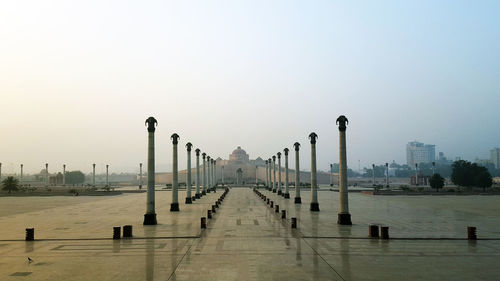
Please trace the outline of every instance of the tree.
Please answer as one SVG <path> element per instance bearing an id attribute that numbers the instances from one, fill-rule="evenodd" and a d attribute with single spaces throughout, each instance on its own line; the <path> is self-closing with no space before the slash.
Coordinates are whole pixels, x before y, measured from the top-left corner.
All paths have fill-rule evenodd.
<path id="1" fill-rule="evenodd" d="M 11 191 L 17 191 L 18 189 L 18 180 L 15 178 L 11 176 L 10 176 L 3 180 L 3 190 L 8 190 L 8 193 L 11 193 Z"/>
<path id="2" fill-rule="evenodd" d="M 484 189 L 487 187 L 491 187 L 492 183 L 491 175 L 487 168 L 480 166 L 475 163 L 467 162 L 469 161 L 460 160 L 453 163 L 452 167 L 453 169 L 451 179 L 456 185 L 468 187 L 476 186 Z"/>
<path id="3" fill-rule="evenodd" d="M 67 174 L 65 175 L 66 179 L 66 184 L 79 184 L 84 183 L 85 179 L 85 175 L 80 171 L 70 171 L 65 173 Z"/>
<path id="4" fill-rule="evenodd" d="M 430 178 L 429 182 L 431 187 L 436 189 L 437 193 L 438 191 L 438 190 L 443 188 L 444 186 L 444 179 L 441 175 L 436 173 Z"/>

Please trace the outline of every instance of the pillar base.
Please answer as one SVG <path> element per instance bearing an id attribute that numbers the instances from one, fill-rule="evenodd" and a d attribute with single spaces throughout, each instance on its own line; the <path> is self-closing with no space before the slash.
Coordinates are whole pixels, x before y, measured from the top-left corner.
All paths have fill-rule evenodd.
<path id="1" fill-rule="evenodd" d="M 202 195 L 206 195 L 206 191 L 202 191 Z"/>
<path id="2" fill-rule="evenodd" d="M 290 197 L 289 193 L 285 193 L 284 196 L 284 198 L 289 199 Z"/>
<path id="3" fill-rule="evenodd" d="M 337 223 L 341 225 L 352 225 L 351 219 L 351 215 L 348 213 L 339 213 L 338 215 L 338 219 Z"/>
<path id="4" fill-rule="evenodd" d="M 170 211 L 173 212 L 178 212 L 179 210 L 179 204 L 177 203 L 171 203 L 171 206 Z"/>
<path id="5" fill-rule="evenodd" d="M 156 215 L 155 213 L 153 214 L 145 214 L 144 216 L 144 220 L 143 225 L 156 225 L 157 223 Z"/>
<path id="6" fill-rule="evenodd" d="M 201 197 L 201 195 L 202 194 L 199 193 L 195 194 L 195 198 L 198 199 L 202 198 Z"/>
<path id="7" fill-rule="evenodd" d="M 301 197 L 295 197 L 294 202 L 296 204 L 301 204 Z"/>
<path id="8" fill-rule="evenodd" d="M 185 200 L 185 204 L 192 204 L 192 198 L 190 197 L 186 197 Z"/>
<path id="9" fill-rule="evenodd" d="M 273 189 L 272 192 L 275 193 L 278 191 L 275 189 Z"/>
<path id="10" fill-rule="evenodd" d="M 209 193 L 211 192 L 211 189 L 209 187 L 206 192 Z"/>
<path id="11" fill-rule="evenodd" d="M 320 211 L 319 207 L 319 203 L 310 203 L 310 211 L 316 211 L 314 212 Z"/>
<path id="12" fill-rule="evenodd" d="M 278 190 L 277 193 L 278 195 L 282 195 L 282 191 L 280 190 Z"/>

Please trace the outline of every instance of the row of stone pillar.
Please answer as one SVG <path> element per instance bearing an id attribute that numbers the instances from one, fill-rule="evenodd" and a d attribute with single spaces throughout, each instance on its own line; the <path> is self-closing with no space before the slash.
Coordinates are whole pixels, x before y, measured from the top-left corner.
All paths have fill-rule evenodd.
<path id="1" fill-rule="evenodd" d="M 216 191 L 216 161 L 205 153 L 201 153 L 200 149 L 195 149 L 196 161 L 196 191 L 192 196 L 191 153 L 193 145 L 189 142 L 186 144 L 187 154 L 187 181 L 186 185 L 187 189 L 185 203 L 190 204 L 208 193 Z M 157 220 L 155 210 L 155 149 L 154 134 L 158 121 L 153 117 L 149 117 L 146 121 L 148 133 L 148 156 L 147 169 L 148 173 L 147 190 L 147 206 L 143 224 L 146 225 L 153 225 L 157 224 Z M 174 133 L 171 137 L 173 148 L 172 177 L 172 201 L 170 209 L 171 212 L 176 212 L 180 210 L 179 206 L 178 193 L 179 186 L 178 179 L 178 142 L 180 138 L 178 134 Z M 142 162 L 140 165 L 140 186 L 142 186 Z M 200 152 L 202 157 L 202 167 L 200 167 Z M 199 174 L 202 169 L 202 176 Z"/>
<path id="2" fill-rule="evenodd" d="M 340 202 L 338 218 L 338 223 L 346 225 L 352 224 L 348 206 L 347 171 L 346 137 L 345 133 L 348 122 L 347 118 L 342 115 L 335 121 L 339 126 L 339 188 Z M 285 191 L 282 190 L 281 171 L 281 151 L 265 161 L 266 165 L 266 185 L 268 190 L 283 196 L 285 198 L 290 198 L 289 192 L 288 161 L 288 156 L 289 148 L 284 148 L 285 162 Z M 311 147 L 311 196 L 310 211 L 320 211 L 317 193 L 318 187 L 317 180 L 316 157 L 316 140 L 318 137 L 316 133 L 312 132 L 309 136 Z M 300 187 L 299 150 L 301 143 L 294 143 L 295 153 L 295 204 L 301 204 Z M 278 160 L 278 182 L 276 178 L 276 157 Z"/>

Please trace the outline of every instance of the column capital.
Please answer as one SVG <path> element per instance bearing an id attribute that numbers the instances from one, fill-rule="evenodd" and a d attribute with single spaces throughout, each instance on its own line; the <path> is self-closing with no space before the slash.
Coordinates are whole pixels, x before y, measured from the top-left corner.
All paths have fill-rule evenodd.
<path id="1" fill-rule="evenodd" d="M 316 133 L 312 132 L 312 134 L 311 132 L 309 136 L 310 142 L 311 144 L 315 144 L 316 142 L 316 140 L 318 137 Z"/>
<path id="2" fill-rule="evenodd" d="M 191 151 L 193 145 L 189 142 L 186 144 L 187 151 Z"/>
<path id="3" fill-rule="evenodd" d="M 349 123 L 347 118 L 343 115 L 342 115 L 337 118 L 336 123 L 337 124 L 339 125 L 339 131 L 346 131 L 346 124 L 348 124 Z"/>
<path id="4" fill-rule="evenodd" d="M 300 143 L 299 142 L 295 142 L 294 145 L 295 151 L 299 151 L 300 145 Z"/>
<path id="5" fill-rule="evenodd" d="M 287 148 L 285 148 L 284 151 L 284 155 L 287 156 L 288 156 L 289 149 Z"/>
<path id="6" fill-rule="evenodd" d="M 206 157 L 206 153 L 202 153 L 202 157 L 204 161 Z"/>
<path id="7" fill-rule="evenodd" d="M 171 135 L 172 142 L 174 145 L 178 144 L 178 141 L 180 138 L 178 134 L 175 133 Z"/>
<path id="8" fill-rule="evenodd" d="M 197 148 L 195 151 L 197 157 L 198 155 L 199 157 L 201 150 Z"/>
<path id="9" fill-rule="evenodd" d="M 272 157 L 274 163 L 276 159 L 276 156 L 274 155 Z"/>
<path id="10" fill-rule="evenodd" d="M 278 152 L 277 154 L 277 158 L 280 159 L 281 157 L 281 152 Z"/>
<path id="11" fill-rule="evenodd" d="M 149 132 L 155 132 L 155 127 L 158 123 L 156 119 L 154 117 L 150 117 L 146 119 L 145 124 L 147 124 L 148 128 L 147 127 L 148 131 Z"/>

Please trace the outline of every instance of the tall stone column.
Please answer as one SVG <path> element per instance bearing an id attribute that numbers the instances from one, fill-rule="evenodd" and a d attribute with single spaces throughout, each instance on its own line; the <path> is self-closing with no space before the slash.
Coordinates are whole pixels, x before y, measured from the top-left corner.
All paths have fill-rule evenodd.
<path id="1" fill-rule="evenodd" d="M 297 204 L 301 204 L 300 185 L 300 176 L 299 157 L 299 153 L 300 143 L 296 142 L 294 143 L 295 155 L 295 196 L 294 203 Z"/>
<path id="2" fill-rule="evenodd" d="M 217 168 L 216 161 L 214 158 L 214 192 L 216 192 L 217 184 Z"/>
<path id="3" fill-rule="evenodd" d="M 201 198 L 200 187 L 200 149 L 197 148 L 195 151 L 196 157 L 196 191 L 195 198 L 197 199 Z"/>
<path id="4" fill-rule="evenodd" d="M 372 185 L 375 186 L 375 164 L 372 164 Z"/>
<path id="5" fill-rule="evenodd" d="M 95 163 L 91 166 L 93 166 L 93 175 L 92 173 L 93 177 L 93 180 L 92 180 L 94 188 L 96 184 L 95 183 L 95 168 L 96 164 Z M 48 170 L 47 173 L 48 175 Z"/>
<path id="6" fill-rule="evenodd" d="M 207 182 L 206 165 L 206 153 L 202 153 L 203 165 L 203 182 L 202 195 L 206 195 L 206 186 Z"/>
<path id="7" fill-rule="evenodd" d="M 192 145 L 189 141 L 186 145 L 187 151 L 187 180 L 186 178 L 187 191 L 186 195 L 185 204 L 190 204 L 192 203 L 191 190 L 192 186 L 191 181 L 191 151 Z"/>
<path id="8" fill-rule="evenodd" d="M 277 153 L 278 165 L 278 190 L 277 194 L 280 195 L 282 195 L 282 190 L 281 173 L 281 152 L 279 152 Z"/>
<path id="9" fill-rule="evenodd" d="M 207 156 L 207 185 L 206 192 L 209 193 L 211 192 L 211 157 L 209 156 Z"/>
<path id="10" fill-rule="evenodd" d="M 287 148 L 284 149 L 285 161 L 285 190 L 284 195 L 283 193 L 284 198 L 288 199 L 290 198 L 289 191 L 289 176 L 288 161 L 288 157 L 289 149 Z"/>
<path id="11" fill-rule="evenodd" d="M 256 167 L 255 172 L 256 175 L 255 176 L 255 183 L 257 188 L 258 186 L 258 167 L 256 164 L 255 169 Z"/>
<path id="12" fill-rule="evenodd" d="M 272 176 L 272 160 L 270 157 L 268 160 L 268 171 L 269 169 L 268 179 L 269 185 L 268 190 L 271 191 L 272 191 L 273 187 Z"/>
<path id="13" fill-rule="evenodd" d="M 106 165 L 106 187 L 109 187 L 109 165 Z"/>
<path id="14" fill-rule="evenodd" d="M 146 121 L 148 133 L 148 158 L 147 167 L 148 171 L 147 175 L 148 179 L 147 184 L 147 208 L 146 213 L 144 216 L 144 225 L 157 225 L 157 220 L 155 210 L 155 142 L 154 137 L 155 129 L 155 125 L 157 125 L 157 120 L 153 117 L 149 117 Z"/>
<path id="15" fill-rule="evenodd" d="M 386 163 L 385 162 L 386 168 L 386 187 L 389 188 L 389 170 L 388 165 L 390 164 Z"/>
<path id="16" fill-rule="evenodd" d="M 352 225 L 351 216 L 349 212 L 348 201 L 347 168 L 346 139 L 346 124 L 348 124 L 348 120 L 345 116 L 341 115 L 336 121 L 339 126 L 339 184 L 340 206 L 340 211 L 338 215 L 338 224 L 345 225 Z"/>
<path id="17" fill-rule="evenodd" d="M 63 164 L 63 186 L 66 185 L 66 166 L 67 165 Z"/>
<path id="18" fill-rule="evenodd" d="M 20 181 L 23 181 L 23 164 L 21 164 L 20 167 Z"/>
<path id="19" fill-rule="evenodd" d="M 224 167 L 222 164 L 221 169 L 221 180 L 223 187 L 225 183 L 224 182 Z"/>
<path id="20" fill-rule="evenodd" d="M 273 173 L 273 188 L 272 192 L 275 193 L 277 192 L 277 188 L 276 175 L 276 156 L 273 155 L 272 157 Z"/>
<path id="21" fill-rule="evenodd" d="M 419 164 L 415 163 L 415 185 L 417 186 L 419 185 L 418 180 L 418 165 Z"/>
<path id="22" fill-rule="evenodd" d="M 318 186 L 317 187 L 316 155 L 316 145 L 315 147 L 317 137 L 318 137 L 316 133 L 312 132 L 309 136 L 311 145 L 311 197 L 310 210 L 313 211 L 319 211 L 319 205 L 317 196 L 317 192 Z"/>
<path id="23" fill-rule="evenodd" d="M 139 189 L 142 189 L 142 185 L 143 181 L 142 176 L 142 166 L 143 164 L 141 163 L 140 163 L 139 167 L 140 166 L 139 181 Z"/>
<path id="24" fill-rule="evenodd" d="M 268 162 L 269 161 L 265 160 L 266 169 L 265 182 L 265 188 L 268 188 L 269 187 L 268 176 L 269 171 L 268 170 L 269 166 L 268 168 Z"/>
<path id="25" fill-rule="evenodd" d="M 48 163 L 45 164 L 46 168 L 46 184 L 49 185 L 49 176 L 48 167 Z"/>
<path id="26" fill-rule="evenodd" d="M 177 148 L 179 136 L 175 133 L 171 135 L 171 137 L 173 145 L 173 160 L 172 167 L 173 165 L 172 178 L 172 201 L 170 209 L 171 212 L 175 212 L 179 211 L 178 194 L 178 152 Z"/>
<path id="27" fill-rule="evenodd" d="M 333 187 L 333 164 L 330 164 L 330 186 Z"/>

